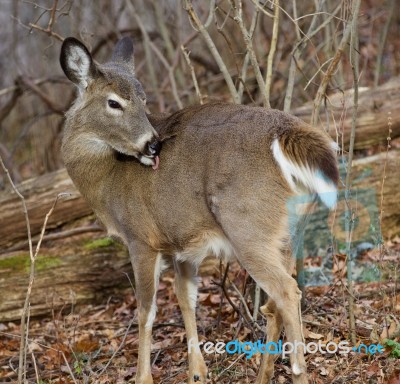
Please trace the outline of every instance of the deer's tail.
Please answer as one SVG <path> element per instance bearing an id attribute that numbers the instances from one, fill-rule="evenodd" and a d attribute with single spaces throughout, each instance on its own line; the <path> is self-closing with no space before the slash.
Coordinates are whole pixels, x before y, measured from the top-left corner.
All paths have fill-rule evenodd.
<path id="1" fill-rule="evenodd" d="M 275 159 L 291 189 L 297 194 L 306 193 L 317 194 L 322 201 L 327 207 L 332 208 L 336 205 L 337 199 L 337 187 L 339 179 L 339 175 L 336 157 L 338 146 L 324 133 L 304 124 L 305 125 L 298 125 L 292 129 L 283 133 L 273 140 L 271 148 Z"/>

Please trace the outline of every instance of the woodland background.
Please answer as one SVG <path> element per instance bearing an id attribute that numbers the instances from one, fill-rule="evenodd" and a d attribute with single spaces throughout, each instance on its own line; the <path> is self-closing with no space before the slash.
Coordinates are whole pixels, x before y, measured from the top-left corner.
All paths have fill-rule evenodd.
<path id="1" fill-rule="evenodd" d="M 75 89 L 62 73 L 58 59 L 62 39 L 72 35 L 85 42 L 98 62 L 107 60 L 117 39 L 129 35 L 135 41 L 136 75 L 145 88 L 149 112 L 172 112 L 186 105 L 223 100 L 286 110 L 324 129 L 340 144 L 341 200 L 334 221 L 320 207 L 313 216 L 305 238 L 304 271 L 298 272 L 300 284 L 305 284 L 304 329 L 306 341 L 332 341 L 351 340 L 354 345 L 380 343 L 386 347 L 385 354 L 311 355 L 307 357 L 311 383 L 400 383 L 400 322 L 399 263 L 400 241 L 400 191 L 398 187 L 400 160 L 400 17 L 396 0 L 321 0 L 309 1 L 209 0 L 205 1 L 87 0 L 0 0 L 0 155 L 4 165 L 0 170 L 0 381 L 47 383 L 125 382 L 134 378 L 137 353 L 136 303 L 133 291 L 134 283 L 126 250 L 105 237 L 105 233 L 65 173 L 60 153 L 64 114 L 75 97 Z M 258 310 L 261 294 L 240 267 L 207 260 L 200 270 L 203 276 L 199 294 L 198 325 L 202 340 L 255 340 L 262 338 L 263 316 Z M 157 383 L 185 383 L 187 364 L 185 332 L 172 287 L 173 276 L 167 272 L 161 279 L 154 336 L 153 373 Z M 242 355 L 207 355 L 212 383 L 253 383 L 261 356 L 248 360 Z M 33 250 L 30 254 L 26 222 L 20 198 L 12 187 L 5 168 L 24 197 L 29 217 Z M 276 383 L 289 382 L 290 370 L 287 360 L 277 360 Z M 349 218 L 345 201 L 351 202 L 352 243 L 346 242 L 346 222 Z M 45 234 L 40 235 L 44 220 L 58 195 L 62 194 L 47 221 Z M 34 258 L 36 243 L 42 244 Z M 354 126 L 355 142 L 350 135 Z"/>

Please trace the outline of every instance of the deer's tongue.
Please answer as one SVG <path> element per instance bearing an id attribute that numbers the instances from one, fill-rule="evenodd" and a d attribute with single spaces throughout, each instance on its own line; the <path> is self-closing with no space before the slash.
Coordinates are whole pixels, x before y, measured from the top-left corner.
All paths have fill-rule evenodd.
<path id="1" fill-rule="evenodd" d="M 158 169 L 160 160 L 159 161 L 159 156 L 157 156 L 154 158 L 155 162 L 154 165 L 151 167 L 155 170 L 156 170 Z"/>

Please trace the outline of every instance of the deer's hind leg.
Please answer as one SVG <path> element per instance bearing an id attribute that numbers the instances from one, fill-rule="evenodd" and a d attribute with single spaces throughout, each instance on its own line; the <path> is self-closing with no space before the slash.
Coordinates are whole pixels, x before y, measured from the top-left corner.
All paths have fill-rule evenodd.
<path id="1" fill-rule="evenodd" d="M 254 249 L 251 253 L 240 257 L 240 261 L 255 281 L 266 291 L 274 305 L 271 304 L 274 310 L 269 320 L 273 322 L 267 327 L 270 332 L 272 331 L 271 338 L 275 338 L 278 333 L 276 323 L 281 317 L 285 331 L 287 340 L 293 346 L 293 350 L 290 356 L 294 384 L 304 384 L 308 383 L 306 373 L 306 365 L 304 357 L 304 352 L 301 316 L 300 309 L 301 292 L 298 288 L 297 283 L 284 267 L 279 261 L 280 251 L 275 249 L 275 256 L 272 249 L 267 249 L 262 253 L 257 253 Z M 267 371 L 273 373 L 273 358 L 267 357 L 261 368 Z M 260 374 L 263 375 L 261 370 Z"/>
<path id="2" fill-rule="evenodd" d="M 301 292 L 298 288 L 295 280 L 285 269 L 279 262 L 278 256 L 280 252 L 275 250 L 275 256 L 272 249 L 267 249 L 262 253 L 258 253 L 253 250 L 251 254 L 245 255 L 241 254 L 240 261 L 252 277 L 267 293 L 274 303 L 275 307 L 272 317 L 269 320 L 273 322 L 267 327 L 272 333 L 271 338 L 276 338 L 278 330 L 274 324 L 281 317 L 285 331 L 287 340 L 293 346 L 293 350 L 290 356 L 294 384 L 304 384 L 308 383 L 306 373 L 306 365 L 304 357 L 304 352 L 301 316 L 300 309 Z M 273 373 L 273 358 L 267 357 L 265 362 L 262 366 L 262 369 Z M 268 383 L 268 381 L 260 381 L 257 383 Z M 262 371 L 259 374 L 264 375 Z"/>
<path id="3" fill-rule="evenodd" d="M 246 210 L 236 210 L 231 208 L 236 206 L 232 205 L 226 207 L 220 206 L 218 212 L 218 220 L 235 249 L 238 259 L 242 265 L 256 282 L 268 295 L 271 301 L 275 303 L 271 326 L 272 336 L 275 340 L 279 331 L 272 325 L 281 317 L 287 340 L 294 346 L 293 351 L 290 356 L 294 384 L 307 384 L 307 380 L 300 308 L 301 292 L 298 288 L 296 280 L 291 276 L 293 262 L 285 249 L 286 245 L 285 239 L 289 239 L 288 222 L 284 205 L 279 206 L 279 200 L 273 205 L 266 203 L 265 208 L 253 200 L 249 200 L 241 206 L 246 206 Z M 272 373 L 273 358 L 267 357 L 262 366 L 261 375 L 256 384 L 267 383 L 267 372 Z M 272 207 L 275 212 L 271 213 Z"/>
<path id="4" fill-rule="evenodd" d="M 266 341 L 267 345 L 272 342 L 277 343 L 283 327 L 282 318 L 278 310 L 274 301 L 270 298 L 268 298 L 267 304 L 260 308 L 261 312 L 267 317 L 266 334 Z M 278 355 L 267 353 L 263 356 L 262 361 L 257 378 L 256 384 L 261 384 L 270 383 L 274 375 L 274 363 Z"/>

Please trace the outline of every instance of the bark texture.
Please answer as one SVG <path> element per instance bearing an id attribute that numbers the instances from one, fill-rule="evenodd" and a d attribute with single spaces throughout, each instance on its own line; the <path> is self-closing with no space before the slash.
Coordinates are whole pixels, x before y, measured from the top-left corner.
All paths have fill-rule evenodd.
<path id="1" fill-rule="evenodd" d="M 400 103 L 400 78 L 393 78 L 388 82 L 376 88 L 361 88 L 359 94 L 359 102 L 355 146 L 355 150 L 366 149 L 378 144 L 386 144 L 388 133 L 388 123 L 390 118 L 392 125 L 392 131 L 391 135 L 392 139 L 400 137 L 400 108 L 397 107 Z M 333 96 L 326 99 L 326 107 L 321 107 L 320 116 L 320 123 L 329 134 L 347 151 L 350 138 L 352 110 L 353 104 L 353 93 L 351 89 L 342 94 L 338 93 Z M 294 110 L 293 113 L 305 121 L 309 123 L 313 108 L 313 103 L 309 103 Z"/>

